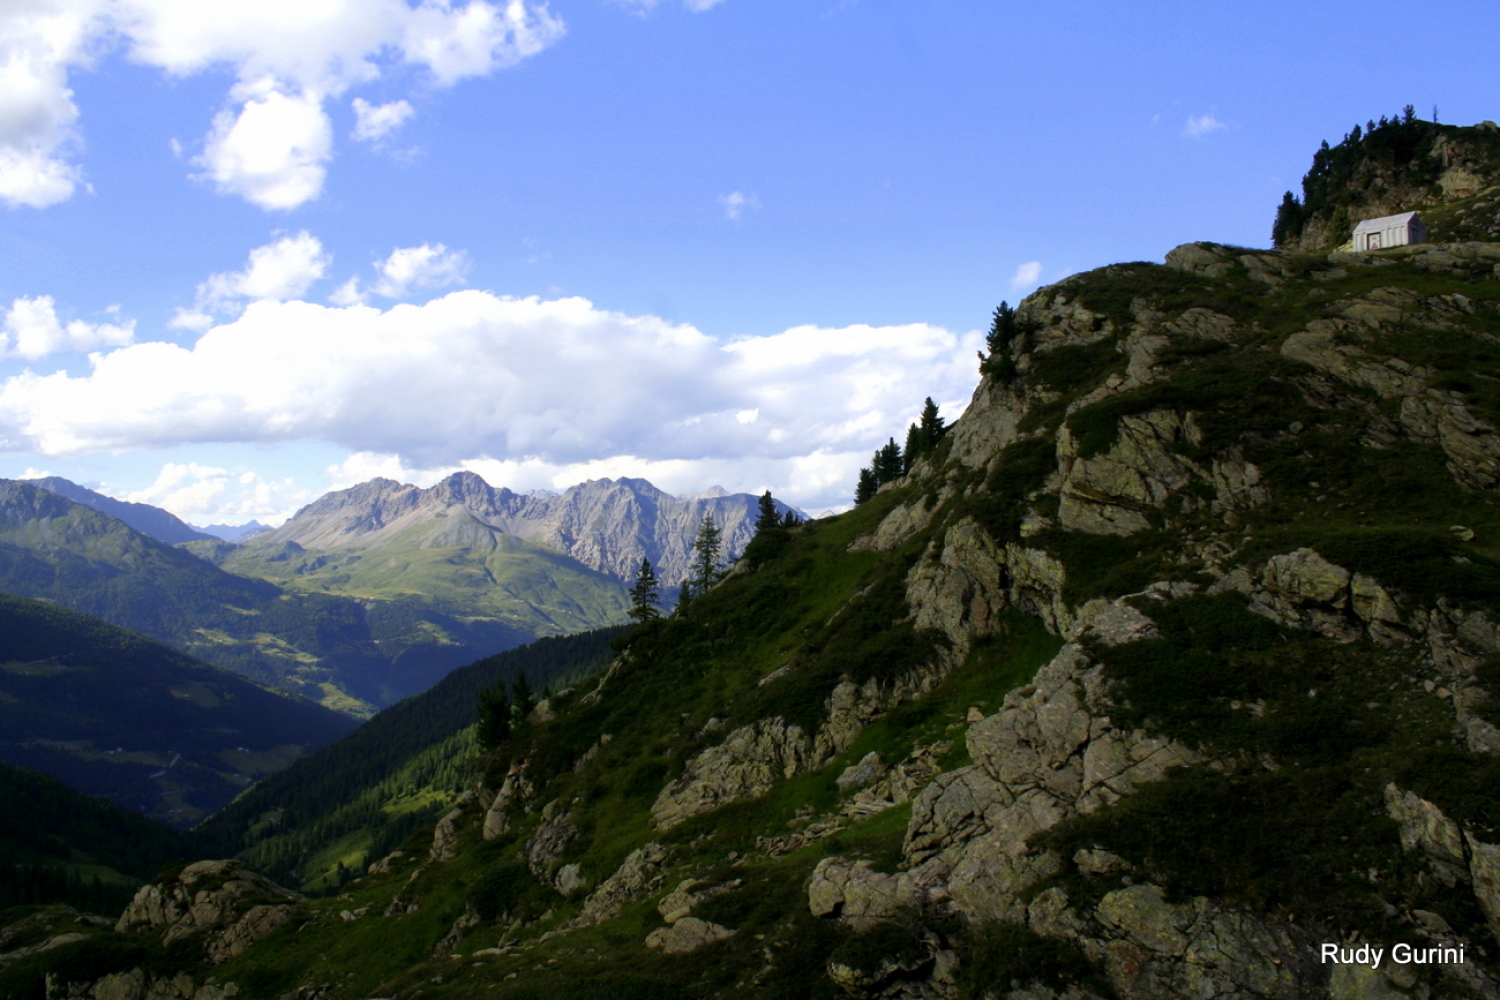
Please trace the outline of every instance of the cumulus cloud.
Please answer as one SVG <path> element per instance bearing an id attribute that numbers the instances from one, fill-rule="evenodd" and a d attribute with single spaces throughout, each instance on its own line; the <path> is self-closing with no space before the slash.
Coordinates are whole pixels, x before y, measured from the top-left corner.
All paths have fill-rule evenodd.
<path id="1" fill-rule="evenodd" d="M 372 290 L 375 294 L 394 299 L 404 298 L 410 290 L 417 288 L 438 288 L 462 283 L 468 267 L 468 258 L 463 252 L 449 250 L 442 244 L 424 244 L 420 246 L 395 249 L 387 259 L 377 264 L 376 269 L 380 277 Z"/>
<path id="2" fill-rule="evenodd" d="M 132 343 L 135 324 L 133 320 L 116 323 L 91 324 L 78 319 L 63 324 L 57 315 L 54 298 L 44 295 L 33 298 L 16 298 L 5 313 L 0 328 L 0 355 L 35 360 L 59 351 L 85 352 L 105 347 L 117 347 Z"/>
<path id="3" fill-rule="evenodd" d="M 155 481 L 143 489 L 127 493 L 117 498 L 132 502 L 150 504 L 167 510 L 190 523 L 203 524 L 224 522 L 240 523 L 253 519 L 282 520 L 315 498 L 313 492 L 296 485 L 292 479 L 267 479 L 252 470 L 232 470 L 193 462 L 181 463 L 168 462 L 164 464 Z"/>
<path id="4" fill-rule="evenodd" d="M 203 177 L 212 181 L 221 193 L 236 194 L 264 209 L 291 210 L 318 196 L 321 191 L 332 149 L 332 127 L 318 94 L 286 94 L 274 80 L 266 78 L 234 91 L 245 97 L 237 113 L 226 110 L 217 114 L 202 155 L 194 161 L 204 169 Z"/>
<path id="5" fill-rule="evenodd" d="M 640 13 L 644 13 L 658 7 L 662 0 L 616 0 L 620 5 L 634 10 Z M 718 5 L 724 0 L 682 0 L 683 6 L 694 12 L 704 12 Z"/>
<path id="6" fill-rule="evenodd" d="M 67 83 L 68 68 L 86 64 L 90 57 L 90 38 L 101 30 L 103 0 L 13 0 L 0 6 L 0 199 L 11 206 L 42 208 L 68 199 L 81 182 L 81 170 L 69 161 L 80 142 L 76 128 L 79 112 Z"/>
<path id="7" fill-rule="evenodd" d="M 747 211 L 759 209 L 760 205 L 758 198 L 753 194 L 747 194 L 739 191 L 735 191 L 721 196 L 716 201 L 724 208 L 727 218 L 731 220 L 737 220 Z"/>
<path id="8" fill-rule="evenodd" d="M 467 289 L 418 305 L 333 307 L 267 298 L 252 302 L 238 319 L 205 332 L 192 347 L 147 342 L 92 356 L 92 370 L 83 375 L 21 373 L 0 384 L 0 439 L 8 448 L 52 456 L 201 442 L 323 441 L 357 452 L 397 456 L 413 468 L 440 468 L 480 459 L 538 462 L 562 468 L 625 456 L 640 462 L 792 463 L 822 453 L 822 465 L 855 463 L 913 413 L 925 395 L 955 402 L 966 398 L 975 378 L 972 359 L 983 337 L 976 331 L 959 334 L 921 323 L 895 327 L 794 328 L 779 334 L 722 345 L 693 327 L 598 309 L 584 299 L 509 298 Z"/>
<path id="9" fill-rule="evenodd" d="M 1212 114 L 1205 114 L 1200 116 L 1189 116 L 1184 129 L 1184 135 L 1190 138 L 1199 139 L 1213 132 L 1227 128 L 1227 124 L 1219 120 Z"/>
<path id="10" fill-rule="evenodd" d="M 358 141 L 377 143 L 390 135 L 414 115 L 415 111 L 410 102 L 399 100 L 379 105 L 373 105 L 357 96 L 351 103 L 356 115 L 356 125 L 350 136 Z"/>
<path id="11" fill-rule="evenodd" d="M 318 239 L 305 230 L 251 250 L 245 267 L 239 271 L 214 274 L 198 288 L 194 307 L 190 310 L 180 310 L 171 322 L 173 327 L 204 330 L 214 322 L 214 314 L 229 311 L 247 300 L 286 300 L 303 296 L 312 284 L 326 275 L 331 259 Z"/>
<path id="12" fill-rule="evenodd" d="M 321 0 L 315 3 L 215 0 L 12 0 L 0 7 L 0 198 L 12 205 L 46 206 L 69 198 L 81 181 L 76 157 L 78 110 L 66 81 L 69 72 L 112 43 L 123 42 L 133 60 L 180 77 L 227 66 L 236 78 L 195 162 L 217 189 L 273 211 L 292 209 L 320 195 L 334 144 L 324 103 L 401 65 L 421 69 L 440 88 L 500 70 L 544 50 L 564 36 L 564 23 L 536 0 L 417 0 Z M 390 131 L 411 115 L 409 103 L 397 101 L 371 109 L 355 132 Z"/>
<path id="13" fill-rule="evenodd" d="M 1019 290 L 1034 287 L 1039 283 L 1043 267 L 1039 261 L 1029 261 L 1018 266 L 1010 282 L 1012 289 Z"/>

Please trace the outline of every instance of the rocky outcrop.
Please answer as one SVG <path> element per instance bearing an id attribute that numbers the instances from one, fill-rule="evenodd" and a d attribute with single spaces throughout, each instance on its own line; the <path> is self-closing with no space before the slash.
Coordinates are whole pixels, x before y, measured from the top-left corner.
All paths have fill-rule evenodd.
<path id="1" fill-rule="evenodd" d="M 996 617 L 1008 606 L 1042 619 L 1050 630 L 1061 633 L 1069 629 L 1073 618 L 1061 595 L 1066 574 L 1060 561 L 1045 551 L 1012 542 L 1000 547 L 972 518 L 963 518 L 946 530 L 940 541 L 935 540 L 907 575 L 907 598 L 916 627 L 941 630 L 953 643 L 956 656 L 966 653 L 974 639 L 994 633 Z"/>
<path id="2" fill-rule="evenodd" d="M 482 839 L 489 841 L 509 831 L 511 811 L 524 809 L 535 792 L 533 785 L 523 774 L 524 764 L 513 764 L 510 769 L 485 814 L 482 827 Z"/>
<path id="3" fill-rule="evenodd" d="M 692 917 L 683 917 L 671 925 L 652 931 L 645 939 L 646 946 L 655 949 L 659 949 L 668 954 L 683 954 L 695 951 L 704 946 L 734 936 L 734 930 Z"/>
<path id="4" fill-rule="evenodd" d="M 592 926 L 616 916 L 625 905 L 660 888 L 662 880 L 661 870 L 670 853 L 661 845 L 653 842 L 631 852 L 614 872 L 585 901 L 579 916 L 574 919 L 574 927 Z"/>
<path id="5" fill-rule="evenodd" d="M 682 776 L 662 788 L 651 809 L 653 828 L 665 832 L 689 818 L 728 803 L 763 796 L 779 781 L 823 766 L 849 748 L 866 725 L 895 705 L 925 694 L 946 675 L 955 660 L 950 655 L 893 680 L 871 679 L 860 685 L 847 680 L 840 682 L 825 701 L 826 720 L 813 735 L 777 716 L 735 729 L 719 744 L 703 751 L 689 761 Z"/>
<path id="6" fill-rule="evenodd" d="M 290 921 L 294 905 L 303 898 L 246 869 L 239 861 L 197 861 L 166 882 L 142 886 L 115 925 L 120 933 L 148 933 L 165 927 L 164 942 L 169 943 L 196 935 L 201 937 L 207 958 L 218 965 L 242 954 L 251 946 Z"/>
<path id="7" fill-rule="evenodd" d="M 689 762 L 683 775 L 663 788 L 651 808 L 653 826 L 659 830 L 668 830 L 689 818 L 733 801 L 764 795 L 778 782 L 807 769 L 813 758 L 812 740 L 801 727 L 775 716 L 735 730 L 721 743 L 700 753 Z"/>
<path id="8" fill-rule="evenodd" d="M 91 982 L 68 981 L 64 975 L 47 973 L 44 986 L 45 1000 L 229 1000 L 240 995 L 240 988 L 232 982 L 220 983 L 213 979 L 201 981 L 186 973 L 154 974 L 138 968 L 110 974 Z"/>
<path id="9" fill-rule="evenodd" d="M 1281 353 L 1348 384 L 1375 392 L 1380 398 L 1398 402 L 1398 425 L 1410 440 L 1441 446 L 1448 460 L 1448 469 L 1458 482 L 1469 489 L 1490 490 L 1500 486 L 1500 430 L 1475 416 L 1460 394 L 1432 386 L 1434 372 L 1393 357 L 1369 353 L 1362 345 L 1370 332 L 1398 323 L 1416 323 L 1439 331 L 1473 312 L 1476 304 L 1460 296 L 1424 297 L 1403 289 L 1379 289 L 1341 305 L 1344 318 L 1317 319 L 1282 342 Z"/>
<path id="10" fill-rule="evenodd" d="M 557 887 L 558 862 L 568 845 L 579 836 L 580 832 L 577 826 L 572 822 L 571 805 L 560 800 L 553 800 L 543 807 L 541 821 L 523 851 L 524 857 L 533 876 L 540 881 Z"/>

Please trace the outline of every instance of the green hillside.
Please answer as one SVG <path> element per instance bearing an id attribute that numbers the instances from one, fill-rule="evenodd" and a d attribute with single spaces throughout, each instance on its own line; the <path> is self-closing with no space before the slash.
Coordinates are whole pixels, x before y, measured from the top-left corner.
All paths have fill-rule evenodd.
<path id="1" fill-rule="evenodd" d="M 145 638 L 87 616 L 43 602 L 0 594 L 0 759 L 51 774 L 78 790 L 182 829 L 221 808 L 257 778 L 281 768 L 308 751 L 335 741 L 355 727 L 352 719 L 313 704 L 280 695 Z"/>
<path id="2" fill-rule="evenodd" d="M 501 681 L 509 685 L 522 672 L 535 690 L 558 689 L 600 671 L 612 657 L 610 642 L 622 629 L 607 629 L 539 640 L 455 670 L 431 688 L 382 711 L 348 736 L 264 779 L 194 831 L 195 843 L 203 856 L 245 856 L 255 869 L 314 891 L 338 883 L 340 866 L 352 875 L 401 844 L 412 831 L 431 824 L 474 777 L 472 765 L 477 749 L 472 732 L 479 692 Z"/>
<path id="3" fill-rule="evenodd" d="M 122 910 L 138 886 L 193 849 L 182 834 L 107 802 L 79 794 L 53 777 L 0 763 L 0 795 L 7 807 L 0 811 L 0 913 L 14 906 L 54 903 L 69 904 L 89 913 L 112 917 Z"/>
<path id="4" fill-rule="evenodd" d="M 230 572 L 272 581 L 292 593 L 333 594 L 398 604 L 425 617 L 434 612 L 452 619 L 492 621 L 515 631 L 539 636 L 569 633 L 624 621 L 628 601 L 623 584 L 549 549 L 532 544 L 480 522 L 460 510 L 408 528 L 375 546 L 353 546 L 309 551 L 292 542 L 268 551 L 265 546 L 239 547 L 220 564 Z M 393 641 L 413 645 L 423 640 L 423 632 Z"/>
<path id="5" fill-rule="evenodd" d="M 372 600 L 319 592 L 285 591 L 268 581 L 227 573 L 189 551 L 161 543 L 100 512 L 24 482 L 0 481 L 0 591 L 48 600 L 138 632 L 251 679 L 359 717 L 429 686 L 457 666 L 533 639 L 535 622 L 520 624 L 497 616 L 473 617 L 434 607 L 428 598 L 393 595 L 391 600 Z"/>

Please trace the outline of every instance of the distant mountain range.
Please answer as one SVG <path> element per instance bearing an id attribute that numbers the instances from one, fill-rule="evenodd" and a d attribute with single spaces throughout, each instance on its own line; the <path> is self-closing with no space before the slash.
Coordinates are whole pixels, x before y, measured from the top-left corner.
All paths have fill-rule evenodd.
<path id="1" fill-rule="evenodd" d="M 342 711 L 362 716 L 431 685 L 456 666 L 529 641 L 536 633 L 518 623 L 494 619 L 455 619 L 408 600 L 369 601 L 318 593 L 285 592 L 269 581 L 230 574 L 181 547 L 166 545 L 110 516 L 27 482 L 0 481 L 0 591 L 48 600 L 138 632 L 261 683 L 298 694 Z M 185 544 L 229 546 L 209 538 Z"/>
<path id="2" fill-rule="evenodd" d="M 241 525 L 219 524 L 195 527 L 198 532 L 226 541 L 236 543 L 243 542 L 256 535 L 271 530 L 271 526 L 263 524 L 256 519 Z"/>
<path id="3" fill-rule="evenodd" d="M 151 505 L 118 500 L 59 477 L 53 476 L 38 479 L 26 480 L 30 485 L 40 487 L 113 517 L 139 532 L 169 545 L 220 536 L 216 533 L 196 529 L 167 511 Z"/>
<path id="4" fill-rule="evenodd" d="M 725 559 L 737 558 L 754 534 L 758 498 L 748 494 L 730 494 L 718 488 L 681 497 L 664 492 L 644 479 L 594 480 L 574 486 L 559 494 L 518 494 L 506 488 L 496 488 L 474 473 L 461 471 L 426 489 L 381 478 L 326 495 L 303 509 L 281 527 L 249 539 L 243 552 L 223 563 L 228 568 L 261 563 L 289 542 L 311 551 L 381 551 L 391 544 L 404 545 L 414 527 L 454 519 L 474 527 L 442 529 L 442 537 L 470 544 L 486 534 L 504 534 L 555 551 L 622 582 L 633 582 L 643 557 L 651 561 L 661 581 L 674 587 L 687 577 L 695 533 L 704 516 L 711 513 L 722 531 Z M 778 513 L 795 510 L 777 501 Z"/>
<path id="5" fill-rule="evenodd" d="M 257 778 L 280 769 L 293 760 L 352 731 L 357 721 L 306 701 L 280 695 L 131 632 L 49 603 L 0 594 L 0 760 L 52 774 L 74 788 L 182 829 L 223 807 Z"/>
<path id="6" fill-rule="evenodd" d="M 0 483 L 0 591 L 49 600 L 135 631 L 260 682 L 361 717 L 430 686 L 455 667 L 544 636 L 566 634 L 622 623 L 628 603 L 626 588 L 645 557 L 657 568 L 666 604 L 687 572 L 696 527 L 709 512 L 723 530 L 725 561 L 738 555 L 752 536 L 758 498 L 717 489 L 676 498 L 639 479 L 596 480 L 551 496 L 493 488 L 477 475 L 459 472 L 427 490 L 382 479 L 328 494 L 276 529 L 260 532 L 237 544 L 194 529 L 164 510 L 118 501 L 59 478 Z"/>

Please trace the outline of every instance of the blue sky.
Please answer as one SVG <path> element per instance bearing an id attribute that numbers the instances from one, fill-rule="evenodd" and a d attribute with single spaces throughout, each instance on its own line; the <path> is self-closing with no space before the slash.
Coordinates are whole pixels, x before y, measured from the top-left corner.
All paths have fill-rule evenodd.
<path id="1" fill-rule="evenodd" d="M 450 0 L 11 0 L 0 13 L 0 476 L 54 473 L 203 522 L 280 519 L 322 492 L 380 474 L 424 484 L 462 467 L 514 488 L 560 487 L 598 476 L 643 475 L 671 491 L 768 489 L 815 512 L 848 501 L 857 468 L 931 396 L 956 414 L 977 381 L 973 355 L 993 307 L 1070 273 L 1120 260 L 1159 260 L 1172 246 L 1198 238 L 1263 247 L 1280 193 L 1296 187 L 1319 142 L 1408 104 L 1460 125 L 1500 117 L 1494 3 L 1030 3 L 869 0 Z"/>

